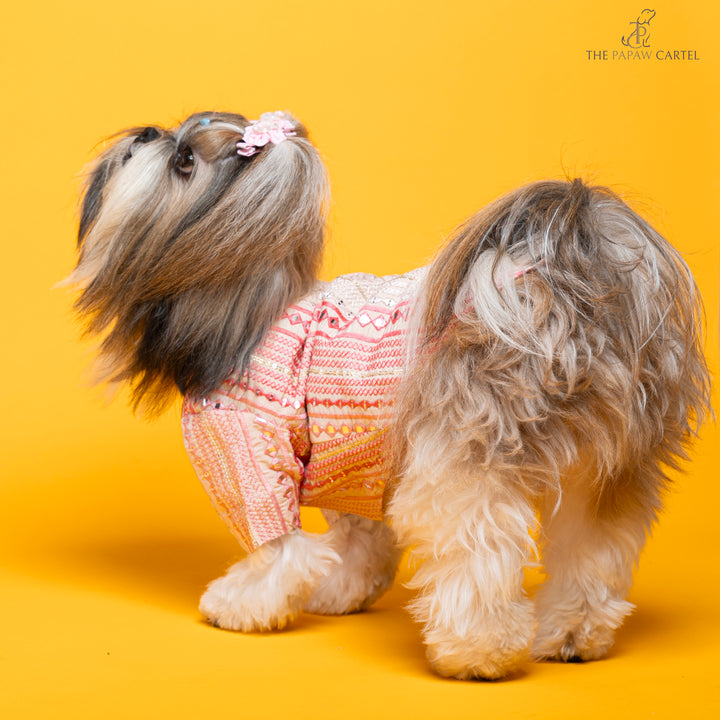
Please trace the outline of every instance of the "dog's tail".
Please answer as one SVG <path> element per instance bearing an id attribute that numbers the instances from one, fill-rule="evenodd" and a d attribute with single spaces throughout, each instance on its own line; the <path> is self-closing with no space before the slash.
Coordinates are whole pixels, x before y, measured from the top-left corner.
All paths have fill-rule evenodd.
<path id="1" fill-rule="evenodd" d="M 440 477 L 445 463 L 456 473 L 503 466 L 546 481 L 577 461 L 577 447 L 591 447 L 598 476 L 609 477 L 627 465 L 629 457 L 652 453 L 664 464 L 675 465 L 709 405 L 709 374 L 701 349 L 702 305 L 689 268 L 675 248 L 610 190 L 574 180 L 537 182 L 500 198 L 460 227 L 432 265 L 417 311 L 416 359 L 399 394 L 392 475 L 432 472 Z"/>
<path id="2" fill-rule="evenodd" d="M 218 386 L 232 371 L 242 373 L 252 353 L 272 323 L 290 303 L 312 289 L 322 256 L 328 199 L 326 173 L 322 162 L 301 124 L 284 113 L 273 131 L 282 133 L 281 141 L 249 150 L 243 141 L 249 122 L 241 115 L 211 112 L 192 115 L 176 129 L 138 128 L 123 132 L 92 166 L 83 196 L 79 234 L 80 258 L 69 282 L 83 286 L 75 308 L 87 323 L 88 333 L 102 337 L 98 362 L 100 381 L 128 383 L 132 389 L 134 406 L 153 411 L 162 408 L 176 387 L 184 394 L 202 395 Z"/>

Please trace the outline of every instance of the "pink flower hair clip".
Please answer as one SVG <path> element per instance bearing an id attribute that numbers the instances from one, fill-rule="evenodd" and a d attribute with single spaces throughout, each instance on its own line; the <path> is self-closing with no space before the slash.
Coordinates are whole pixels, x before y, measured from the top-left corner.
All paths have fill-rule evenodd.
<path id="1" fill-rule="evenodd" d="M 295 135 L 295 123 L 288 114 L 282 111 L 262 113 L 259 120 L 254 120 L 245 128 L 242 140 L 237 143 L 237 151 L 240 156 L 249 157 L 257 153 L 259 149 L 269 143 L 278 144 Z"/>

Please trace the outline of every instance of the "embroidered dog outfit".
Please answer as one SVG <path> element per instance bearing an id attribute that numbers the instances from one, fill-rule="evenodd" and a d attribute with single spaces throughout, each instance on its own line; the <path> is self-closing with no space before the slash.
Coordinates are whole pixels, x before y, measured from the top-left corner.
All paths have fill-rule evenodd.
<path id="1" fill-rule="evenodd" d="M 317 291 L 289 308 L 266 335 L 242 377 L 232 376 L 207 398 L 186 398 L 183 408 L 184 442 L 194 467 L 216 509 L 243 547 L 249 551 L 300 526 L 299 506 L 306 505 L 352 513 L 380 521 L 386 476 L 382 448 L 392 415 L 393 391 L 403 372 L 409 311 L 425 271 L 419 270 L 400 276 L 379 277 L 363 274 L 343 276 L 319 286 Z"/>

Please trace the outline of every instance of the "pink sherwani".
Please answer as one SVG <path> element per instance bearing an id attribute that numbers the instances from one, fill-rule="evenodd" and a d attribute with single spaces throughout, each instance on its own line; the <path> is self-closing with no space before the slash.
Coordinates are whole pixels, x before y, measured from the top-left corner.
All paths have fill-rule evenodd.
<path id="1" fill-rule="evenodd" d="M 406 275 L 380 278 L 364 273 L 339 277 L 287 309 L 257 349 L 243 378 L 231 377 L 206 398 L 186 398 L 183 409 L 184 443 L 197 473 L 222 518 L 248 552 L 300 525 L 299 505 L 309 505 L 381 519 L 383 491 L 386 477 L 383 449 L 384 437 L 392 416 L 393 390 L 402 374 L 409 312 L 424 272 L 415 271 Z"/>

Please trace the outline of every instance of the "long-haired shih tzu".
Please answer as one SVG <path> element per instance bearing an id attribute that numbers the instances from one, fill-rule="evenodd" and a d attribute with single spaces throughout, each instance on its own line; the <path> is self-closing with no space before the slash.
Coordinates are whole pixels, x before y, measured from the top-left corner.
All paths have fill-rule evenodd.
<path id="1" fill-rule="evenodd" d="M 329 199 L 324 166 L 303 125 L 286 113 L 267 113 L 254 122 L 233 113 L 207 112 L 192 115 L 175 128 L 139 127 L 119 133 L 91 168 L 82 201 L 77 267 L 69 280 L 82 288 L 75 307 L 99 339 L 99 379 L 130 386 L 135 407 L 160 411 L 177 390 L 183 395 L 183 433 L 189 456 L 214 505 L 248 555 L 210 585 L 200 601 L 202 614 L 219 627 L 244 631 L 280 629 L 301 612 L 337 614 L 363 610 L 393 583 L 401 547 L 411 547 L 422 563 L 411 582 L 418 592 L 410 608 L 421 625 L 430 663 L 443 676 L 498 679 L 514 671 L 526 659 L 590 660 L 604 655 L 632 605 L 627 601 L 634 565 L 661 504 L 668 468 L 677 468 L 708 407 L 709 375 L 701 350 L 701 305 L 694 279 L 679 253 L 611 190 L 577 181 L 538 181 L 500 198 L 461 225 L 429 267 L 398 276 L 347 275 L 328 283 L 317 282 Z M 539 551 L 548 577 L 532 601 L 523 591 L 523 569 Z M 323 535 L 303 532 L 299 509 L 302 504 L 322 508 L 330 527 Z"/>

